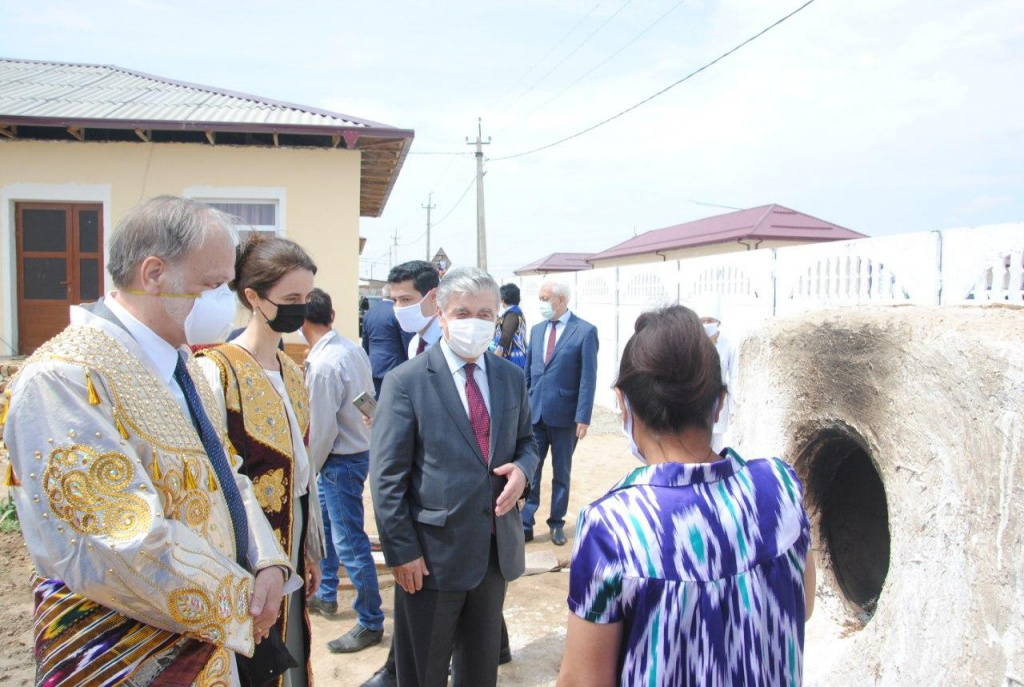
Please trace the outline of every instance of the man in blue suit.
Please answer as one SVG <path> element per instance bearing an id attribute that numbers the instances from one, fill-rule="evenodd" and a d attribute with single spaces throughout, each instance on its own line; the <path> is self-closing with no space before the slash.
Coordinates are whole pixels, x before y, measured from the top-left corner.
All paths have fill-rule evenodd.
<path id="1" fill-rule="evenodd" d="M 402 331 L 394 315 L 394 303 L 390 298 L 390 284 L 385 284 L 382 290 L 382 300 L 368 310 L 364 316 L 362 339 L 362 346 L 370 358 L 375 395 L 379 397 L 382 381 L 387 372 L 408 360 L 407 346 L 413 336 Z"/>
<path id="2" fill-rule="evenodd" d="M 553 472 L 550 516 L 547 521 L 553 544 L 560 546 L 565 545 L 564 520 L 568 507 L 572 458 L 577 442 L 585 437 L 591 420 L 596 384 L 598 341 L 597 328 L 567 310 L 571 292 L 566 284 L 549 281 L 542 285 L 539 293 L 541 314 L 546 320 L 533 327 L 527 352 L 526 373 L 534 434 L 540 459 L 522 515 L 526 539 L 532 541 L 534 518 L 540 504 L 542 466 L 550 445 Z"/>

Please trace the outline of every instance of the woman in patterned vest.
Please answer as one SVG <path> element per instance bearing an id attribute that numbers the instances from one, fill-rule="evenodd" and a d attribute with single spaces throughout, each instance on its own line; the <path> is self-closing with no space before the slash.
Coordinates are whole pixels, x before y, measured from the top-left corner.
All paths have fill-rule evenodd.
<path id="1" fill-rule="evenodd" d="M 227 423 L 232 452 L 242 457 L 241 472 L 252 480 L 254 492 L 283 549 L 290 554 L 292 564 L 306 582 L 306 587 L 286 596 L 278 628 L 298 667 L 287 671 L 278 683 L 284 687 L 303 687 L 311 682 L 310 637 L 305 598 L 318 588 L 324 538 L 319 506 L 310 507 L 310 497 L 316 499 L 315 472 L 308 458 L 305 443 L 309 421 L 308 397 L 301 368 L 278 348 L 283 333 L 296 331 L 304 322 L 307 299 L 313 288 L 316 265 L 298 244 L 283 238 L 263 238 L 256 234 L 239 248 L 232 288 L 251 315 L 247 328 L 232 342 L 201 351 L 199 363 L 216 396 Z"/>
<path id="2" fill-rule="evenodd" d="M 696 314 L 683 306 L 642 314 L 622 355 L 616 389 L 630 451 L 642 463 L 602 498 L 581 510 L 570 573 L 568 631 L 559 685 L 731 686 L 735 685 L 792 686 L 801 684 L 804 625 L 813 608 L 815 567 L 810 552 L 810 527 L 802 503 L 802 488 L 791 467 L 778 459 L 745 460 L 728 447 L 718 454 L 711 449 L 711 433 L 727 391 L 722 381 L 718 355 Z"/>

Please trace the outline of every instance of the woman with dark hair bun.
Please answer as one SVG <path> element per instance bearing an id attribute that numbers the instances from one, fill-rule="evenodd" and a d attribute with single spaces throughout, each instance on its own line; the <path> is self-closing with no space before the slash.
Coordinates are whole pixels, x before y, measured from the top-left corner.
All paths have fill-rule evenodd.
<path id="1" fill-rule="evenodd" d="M 558 685 L 663 685 L 667 686 L 794 685 L 801 684 L 804 625 L 813 608 L 815 577 L 808 520 L 802 505 L 802 487 L 791 467 L 778 459 L 745 460 L 729 447 L 717 454 L 711 449 L 711 431 L 726 393 L 715 348 L 696 313 L 679 305 L 641 315 L 623 354 L 615 388 L 631 453 L 643 463 L 602 498 L 581 510 L 570 572 L 568 633 Z"/>
<path id="2" fill-rule="evenodd" d="M 257 234 L 249 238 L 237 251 L 234 281 L 229 285 L 252 316 L 243 332 L 231 342 L 202 351 L 198 360 L 228 425 L 229 452 L 242 460 L 240 471 L 249 477 L 257 500 L 289 560 L 280 561 L 298 573 L 286 585 L 282 614 L 275 627 L 298 666 L 287 671 L 276 683 L 285 687 L 299 687 L 310 683 L 310 638 L 308 628 L 307 598 L 319 588 L 320 561 L 324 556 L 324 533 L 315 484 L 315 467 L 311 464 L 304 445 L 309 423 L 309 402 L 302 369 L 278 347 L 283 333 L 296 332 L 305 322 L 308 299 L 313 290 L 316 265 L 300 245 L 283 238 L 265 238 Z M 252 684 L 266 683 L 261 674 Z"/>

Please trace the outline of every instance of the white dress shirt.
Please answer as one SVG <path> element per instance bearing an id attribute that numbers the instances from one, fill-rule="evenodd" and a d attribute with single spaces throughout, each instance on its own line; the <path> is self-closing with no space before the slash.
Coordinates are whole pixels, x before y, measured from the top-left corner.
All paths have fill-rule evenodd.
<path id="1" fill-rule="evenodd" d="M 418 332 L 411 340 L 408 347 L 408 355 L 409 359 L 414 358 L 417 354 L 419 343 L 421 338 L 426 341 L 426 350 L 438 342 L 442 337 L 443 333 L 439 324 L 439 319 L 436 315 L 421 336 Z"/>
<path id="2" fill-rule="evenodd" d="M 559 325 L 556 329 L 555 337 L 556 345 L 562 336 L 572 315 L 571 311 L 566 311 L 562 316 L 549 320 L 545 328 L 543 342 L 543 350 L 547 351 L 547 343 L 549 339 L 551 327 L 555 326 L 556 321 Z"/>
<path id="3" fill-rule="evenodd" d="M 188 355 L 188 349 L 184 346 L 180 349 L 176 349 L 170 344 L 137 319 L 114 298 L 112 292 L 104 298 L 103 303 L 121 322 L 149 359 L 158 376 L 184 411 L 187 417 L 192 418 L 183 392 L 175 379 L 174 374 L 180 354 Z"/>
<path id="4" fill-rule="evenodd" d="M 463 406 L 469 417 L 469 407 L 466 389 L 467 374 L 465 369 L 466 361 L 454 353 L 446 341 L 442 339 L 440 344 L 447 363 L 452 375 Z M 491 414 L 489 391 L 486 369 L 486 355 L 481 355 L 475 362 L 474 378 L 479 388 L 489 415 Z"/>

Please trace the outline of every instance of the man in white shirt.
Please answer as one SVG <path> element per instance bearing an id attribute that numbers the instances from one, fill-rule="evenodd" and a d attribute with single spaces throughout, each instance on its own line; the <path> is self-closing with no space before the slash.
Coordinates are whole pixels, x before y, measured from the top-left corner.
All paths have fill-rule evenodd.
<path id="1" fill-rule="evenodd" d="M 312 347 L 306 361 L 306 381 L 310 398 L 309 456 L 319 474 L 319 493 L 328 553 L 321 562 L 322 576 L 318 592 L 308 603 L 309 609 L 330 616 L 337 612 L 338 567 L 342 564 L 356 591 L 353 607 L 357 615 L 357 624 L 348 632 L 328 643 L 329 650 L 336 653 L 352 653 L 381 642 L 384 617 L 376 571 L 369 540 L 364 528 L 363 489 L 368 474 L 370 438 L 361 413 L 352 402 L 361 395 L 374 396 L 374 386 L 369 358 L 361 347 L 338 334 L 332 327 L 335 315 L 330 295 L 318 288 L 311 291 L 303 334 Z"/>

